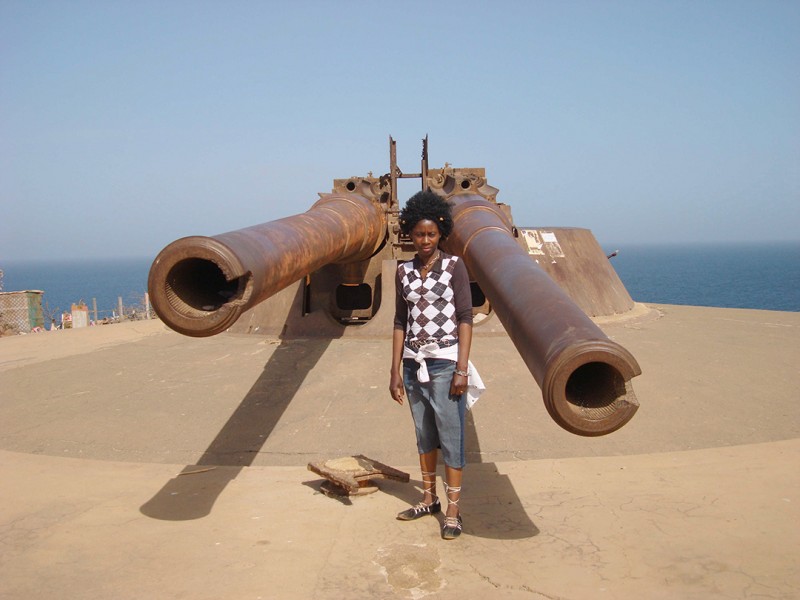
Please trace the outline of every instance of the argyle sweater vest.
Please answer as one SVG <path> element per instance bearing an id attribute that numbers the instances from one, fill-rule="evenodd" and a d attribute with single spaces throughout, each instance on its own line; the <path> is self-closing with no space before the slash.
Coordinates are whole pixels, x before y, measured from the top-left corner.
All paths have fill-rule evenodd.
<path id="1" fill-rule="evenodd" d="M 408 319 L 406 331 L 406 341 L 441 340 L 457 341 L 457 332 L 458 326 L 455 314 L 454 292 L 451 282 L 456 262 L 461 259 L 454 256 L 442 258 L 442 272 L 432 272 L 423 280 L 415 270 L 412 261 L 401 263 L 398 268 L 403 297 L 408 305 Z"/>

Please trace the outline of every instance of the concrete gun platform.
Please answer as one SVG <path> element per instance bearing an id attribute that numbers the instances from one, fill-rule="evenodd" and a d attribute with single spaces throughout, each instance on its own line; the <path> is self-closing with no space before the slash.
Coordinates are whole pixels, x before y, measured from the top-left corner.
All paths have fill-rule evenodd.
<path id="1" fill-rule="evenodd" d="M 598 321 L 605 332 L 634 353 L 644 372 L 632 382 L 643 407 L 622 430 L 601 438 L 580 438 L 558 428 L 547 415 L 538 388 L 507 338 L 476 336 L 472 358 L 489 387 L 468 418 L 468 457 L 462 502 L 466 531 L 457 541 L 441 541 L 436 517 L 401 523 L 393 515 L 418 500 L 420 483 L 410 415 L 388 396 L 389 340 L 287 340 L 228 334 L 206 339 L 184 338 L 154 320 L 0 339 L 0 597 L 5 599 L 96 598 L 482 598 L 800 598 L 800 313 L 653 305 L 625 317 Z M 306 469 L 308 462 L 361 453 L 413 474 L 411 483 L 379 481 L 379 493 L 337 501 L 318 492 L 320 478 Z"/>

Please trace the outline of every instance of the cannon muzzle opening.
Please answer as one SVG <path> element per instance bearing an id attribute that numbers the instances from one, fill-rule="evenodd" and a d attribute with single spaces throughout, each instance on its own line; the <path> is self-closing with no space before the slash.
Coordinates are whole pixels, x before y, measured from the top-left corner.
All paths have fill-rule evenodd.
<path id="1" fill-rule="evenodd" d="M 543 399 L 549 414 L 561 427 L 573 433 L 585 436 L 596 436 L 608 434 L 620 428 L 632 418 L 639 406 L 630 380 L 641 373 L 638 363 L 626 350 L 609 339 L 592 341 L 566 348 L 559 357 L 548 366 L 542 386 Z"/>
<path id="2" fill-rule="evenodd" d="M 596 420 L 606 417 L 613 411 L 612 406 L 619 396 L 620 386 L 624 391 L 624 380 L 618 371 L 606 363 L 592 362 L 581 366 L 569 377 L 565 389 L 565 397 L 570 407 L 589 415 Z"/>
<path id="3" fill-rule="evenodd" d="M 155 311 L 169 327 L 185 335 L 201 337 L 217 334 L 228 328 L 246 308 L 247 301 L 252 295 L 252 273 L 242 265 L 233 252 L 224 244 L 213 238 L 194 236 L 175 241 L 162 250 L 152 265 L 149 276 L 148 286 Z"/>
<path id="4" fill-rule="evenodd" d="M 179 262 L 172 267 L 167 275 L 166 286 L 166 293 L 167 301 L 173 309 L 188 315 L 206 316 L 207 312 L 216 311 L 231 300 L 241 297 L 242 288 L 246 283 L 248 276 L 238 277 L 232 280 L 228 280 L 218 265 L 212 261 L 196 258 L 191 258 Z"/>

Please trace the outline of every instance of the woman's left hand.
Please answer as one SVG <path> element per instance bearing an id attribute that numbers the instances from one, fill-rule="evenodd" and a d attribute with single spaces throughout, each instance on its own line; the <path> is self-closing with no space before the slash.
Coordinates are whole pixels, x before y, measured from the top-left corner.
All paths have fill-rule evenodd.
<path id="1" fill-rule="evenodd" d="M 450 390 L 450 395 L 460 395 L 466 392 L 468 385 L 468 377 L 454 373 L 451 383 Z"/>

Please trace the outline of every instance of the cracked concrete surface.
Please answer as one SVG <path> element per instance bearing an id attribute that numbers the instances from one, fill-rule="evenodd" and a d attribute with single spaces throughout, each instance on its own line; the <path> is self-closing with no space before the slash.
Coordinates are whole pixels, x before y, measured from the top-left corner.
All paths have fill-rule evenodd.
<path id="1" fill-rule="evenodd" d="M 471 414 L 463 497 L 464 536 L 452 542 L 441 541 L 437 516 L 401 523 L 393 515 L 418 499 L 420 485 L 409 415 L 387 398 L 388 342 L 384 340 L 283 341 L 250 336 L 224 335 L 204 340 L 184 338 L 150 322 L 0 339 L 0 595 L 3 599 L 264 598 L 350 598 L 703 599 L 800 598 L 800 439 L 800 313 L 660 306 L 643 318 L 603 321 L 600 327 L 637 356 L 644 374 L 633 382 L 643 408 L 625 428 L 605 438 L 580 438 L 562 431 L 547 417 L 539 391 L 506 338 L 476 336 L 474 357 L 490 387 Z M 412 484 L 381 480 L 379 493 L 338 501 L 318 493 L 319 479 L 304 467 L 309 461 L 361 453 L 412 473 Z"/>

